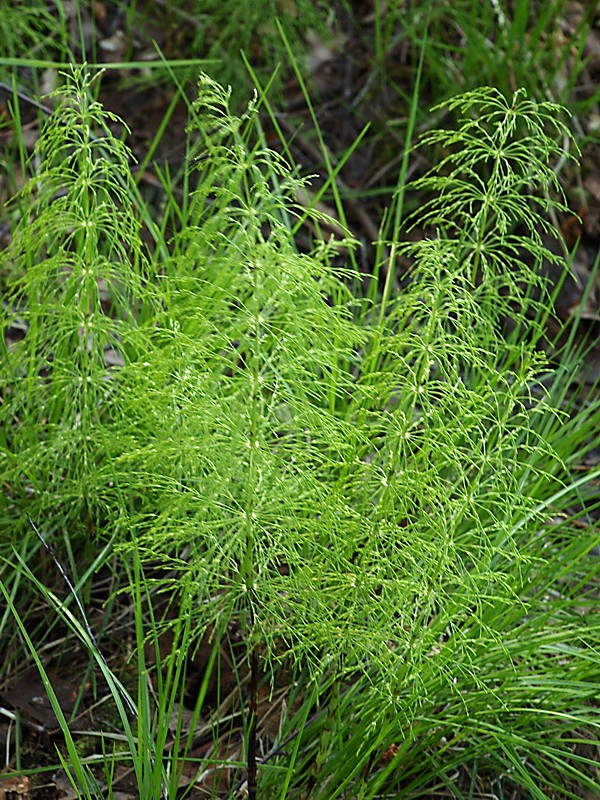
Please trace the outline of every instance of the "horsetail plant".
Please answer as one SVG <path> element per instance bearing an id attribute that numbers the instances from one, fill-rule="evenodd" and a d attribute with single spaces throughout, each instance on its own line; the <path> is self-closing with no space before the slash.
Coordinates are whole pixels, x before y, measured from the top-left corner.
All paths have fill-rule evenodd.
<path id="1" fill-rule="evenodd" d="M 313 240 L 311 252 L 300 252 L 292 232 L 297 220 L 316 215 L 297 205 L 302 179 L 257 133 L 254 103 L 242 117 L 230 113 L 228 92 L 204 76 L 190 122 L 201 138 L 195 195 L 150 286 L 137 223 L 129 207 L 127 151 L 109 134 L 106 112 L 89 100 L 82 76 L 74 80 L 38 144 L 40 171 L 23 198 L 31 205 L 30 224 L 23 221 L 8 255 L 14 274 L 8 324 L 21 314 L 28 327 L 22 343 L 5 345 L 11 389 L 3 408 L 11 466 L 9 486 L 33 487 L 47 509 L 68 505 L 68 514 L 93 517 L 91 497 L 128 534 L 119 547 L 120 557 L 170 568 L 143 578 L 148 599 L 157 587 L 185 617 L 185 652 L 171 653 L 170 669 L 203 641 L 227 640 L 229 623 L 237 622 L 248 668 L 250 713 L 245 725 L 249 797 L 284 797 L 311 790 L 311 798 L 398 796 L 406 785 L 423 792 L 422 761 L 447 784 L 467 741 L 470 759 L 489 758 L 539 798 L 548 796 L 523 769 L 524 729 L 539 741 L 546 730 L 557 730 L 556 743 L 535 753 L 535 772 L 567 781 L 575 773 L 587 787 L 599 784 L 570 752 L 570 740 L 591 729 L 587 705 L 597 683 L 600 626 L 580 614 L 600 567 L 588 555 L 594 534 L 577 531 L 566 511 L 594 472 L 570 486 L 567 461 L 590 447 L 599 404 L 590 402 L 577 429 L 546 386 L 552 365 L 538 346 L 551 303 L 539 270 L 549 255 L 539 231 L 551 233 L 545 215 L 563 204 L 552 170 L 562 151 L 554 137 L 568 133 L 555 119 L 557 108 L 483 89 L 451 102 L 464 116 L 459 132 L 431 134 L 427 143 L 444 149 L 439 168 L 420 181 L 433 197 L 415 221 L 426 228 L 416 245 L 403 244 L 399 213 L 388 239 L 390 288 L 399 251 L 411 261 L 402 290 L 385 297 L 385 308 L 369 307 L 349 291 L 354 275 L 344 264 L 352 240 Z M 302 754 L 305 731 L 299 727 L 292 756 L 277 744 L 261 766 L 256 743 L 257 696 L 261 674 L 271 677 L 289 663 L 308 688 L 301 716 L 305 723 L 314 704 L 330 704 L 330 713 L 316 721 L 321 743 Z M 138 569 L 133 569 L 140 649 L 144 641 Z M 107 366 L 106 345 L 122 359 L 118 369 Z M 160 798 L 163 773 L 143 794 Z M 396 756 L 383 768 L 379 758 L 394 742 Z M 569 383 L 572 365 L 566 358 L 560 380 Z M 422 736 L 423 758 L 413 758 Z M 547 670 L 556 688 L 543 684 Z"/>
<path id="2" fill-rule="evenodd" d="M 543 193 L 553 180 L 546 164 L 558 151 L 544 127 L 550 109 L 525 102 L 519 93 L 511 106 L 486 90 L 463 99 L 466 116 L 461 142 L 479 193 L 478 205 L 467 196 L 467 181 L 439 180 L 439 207 L 447 210 L 446 229 L 465 231 L 459 236 L 437 235 L 415 247 L 413 277 L 371 327 L 348 292 L 348 277 L 331 265 L 336 243 L 317 242 L 312 254 L 299 254 L 290 233 L 291 219 L 306 212 L 295 207 L 297 179 L 278 155 L 251 141 L 252 106 L 244 118 L 231 116 L 223 89 L 203 78 L 194 120 L 204 139 L 194 225 L 182 233 L 164 281 L 164 316 L 159 320 L 142 363 L 128 369 L 123 418 L 134 422 L 125 468 L 138 478 L 138 496 L 150 480 L 156 493 L 135 518 L 136 544 L 149 559 L 165 560 L 180 573 L 181 593 L 197 597 L 198 635 L 212 629 L 218 637 L 232 616 L 243 622 L 254 690 L 259 657 L 265 667 L 290 659 L 318 679 L 330 670 L 342 681 L 361 674 L 369 676 L 387 708 L 410 727 L 433 692 L 477 680 L 480 648 L 502 648 L 506 635 L 503 618 L 531 613 L 527 589 L 540 556 L 535 533 L 548 517 L 542 498 L 551 496 L 564 467 L 553 446 L 537 432 L 543 421 L 556 424 L 562 413 L 536 391 L 547 369 L 546 357 L 535 349 L 540 313 L 549 313 L 547 296 L 536 305 L 520 284 L 539 283 L 536 267 L 547 254 L 534 226 L 547 227 L 540 212 L 520 197 L 524 187 L 536 182 Z M 509 340 L 502 334 L 501 315 L 529 331 L 529 342 Z M 473 113 L 484 130 L 502 130 L 501 146 L 492 135 L 469 138 Z M 535 139 L 523 171 L 521 135 Z M 534 269 L 515 256 L 520 246 L 534 254 Z M 523 234 L 512 229 L 520 208 L 528 224 Z M 480 239 L 478 261 L 462 250 Z M 486 175 L 500 145 L 503 161 Z M 489 267 L 485 252 L 494 230 Z M 504 195 L 498 189 L 499 174 L 505 175 Z M 460 204 L 470 204 L 471 220 Z"/>
<path id="3" fill-rule="evenodd" d="M 6 390 L 0 410 L 0 421 L 6 437 L 3 448 L 4 475 L 13 502 L 19 507 L 26 496 L 29 513 L 38 519 L 50 512 L 67 527 L 84 524 L 92 530 L 105 514 L 111 515 L 113 499 L 106 501 L 106 483 L 98 478 L 100 465 L 105 461 L 112 419 L 109 408 L 118 383 L 114 376 L 136 347 L 129 334 L 137 325 L 135 313 L 143 303 L 151 303 L 151 292 L 146 279 L 146 263 L 139 235 L 140 225 L 131 206 L 131 153 L 110 127 L 119 122 L 93 99 L 90 80 L 82 67 L 67 76 L 53 98 L 59 104 L 44 124 L 30 163 L 31 175 L 17 199 L 26 210 L 16 227 L 10 247 L 2 254 L 1 267 L 8 275 L 2 323 L 3 331 L 2 383 Z M 24 329 L 22 339 L 14 334 Z"/>

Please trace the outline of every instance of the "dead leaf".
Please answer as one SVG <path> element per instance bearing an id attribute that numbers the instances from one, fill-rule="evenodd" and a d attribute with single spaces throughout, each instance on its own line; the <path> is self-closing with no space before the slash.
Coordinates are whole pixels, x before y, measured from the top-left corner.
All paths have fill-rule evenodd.
<path id="1" fill-rule="evenodd" d="M 6 800 L 7 794 L 16 795 L 22 800 L 26 800 L 30 797 L 31 787 L 31 783 L 29 778 L 25 776 L 15 775 L 8 775 L 2 774 L 0 777 L 0 800 Z"/>
<path id="2" fill-rule="evenodd" d="M 55 715 L 42 680 L 37 673 L 29 672 L 20 677 L 3 693 L 6 701 L 21 712 L 27 720 L 31 721 L 46 730 L 55 730 L 58 726 Z M 49 678 L 63 712 L 67 715 L 74 709 L 75 703 L 80 687 L 76 682 L 68 681 L 53 673 L 49 673 Z"/>

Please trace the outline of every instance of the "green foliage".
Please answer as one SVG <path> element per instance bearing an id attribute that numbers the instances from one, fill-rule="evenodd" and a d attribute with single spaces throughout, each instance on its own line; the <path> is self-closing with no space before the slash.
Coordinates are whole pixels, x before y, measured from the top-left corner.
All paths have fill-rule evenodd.
<path id="1" fill-rule="evenodd" d="M 391 67 L 390 79 L 393 85 L 395 68 L 389 56 L 397 45 L 400 30 L 414 44 L 416 53 L 424 47 L 426 84 L 434 103 L 455 96 L 457 89 L 464 92 L 482 85 L 496 86 L 505 96 L 509 96 L 519 87 L 523 87 L 533 99 L 552 99 L 557 102 L 578 101 L 570 96 L 577 77 L 584 65 L 582 54 L 587 35 L 593 23 L 593 7 L 587 5 L 569 33 L 568 46 L 565 46 L 564 24 L 569 15 L 567 0 L 497 0 L 477 5 L 470 0 L 458 0 L 454 2 L 411 0 L 407 3 L 395 1 L 387 4 L 377 4 L 374 22 L 376 53 L 381 67 Z M 382 80 L 386 80 L 386 73 L 382 72 Z"/>
<path id="2" fill-rule="evenodd" d="M 312 578 L 302 572 L 304 562 L 329 572 L 330 525 L 335 525 L 341 551 L 348 533 L 334 521 L 345 501 L 336 484 L 357 432 L 338 414 L 354 383 L 346 365 L 352 361 L 364 335 L 343 304 L 331 305 L 330 296 L 348 297 L 348 291 L 329 265 L 337 244 L 323 242 L 312 255 L 298 254 L 285 219 L 304 213 L 292 199 L 299 185 L 276 153 L 245 145 L 242 121 L 230 115 L 225 94 L 214 84 L 204 79 L 196 114 L 206 140 L 206 154 L 200 162 L 200 188 L 196 197 L 198 224 L 183 234 L 176 263 L 167 266 L 163 289 L 165 313 L 153 330 L 153 345 L 127 373 L 122 417 L 135 423 L 131 447 L 123 460 L 140 481 L 139 493 L 150 475 L 159 495 L 144 498 L 151 525 L 141 516 L 138 539 L 151 554 L 191 552 L 181 563 L 187 591 L 198 593 L 208 612 L 201 627 L 220 618 L 224 608 L 249 605 L 273 652 L 277 644 L 296 650 L 297 616 L 286 607 L 288 602 L 313 613 Z M 289 583 L 284 604 L 279 583 Z M 269 186 L 269 178 L 277 179 L 276 193 Z M 207 602 L 216 592 L 220 602 Z M 285 581 L 279 571 L 289 569 Z"/>
<path id="3" fill-rule="evenodd" d="M 426 177 L 414 183 L 414 188 L 429 189 L 435 192 L 434 199 L 419 212 L 414 223 L 441 229 L 466 249 L 462 255 L 475 276 L 479 270 L 485 283 L 495 274 L 510 273 L 507 262 L 517 260 L 537 283 L 543 259 L 559 261 L 542 243 L 544 234 L 556 235 L 547 214 L 552 209 L 567 211 L 562 190 L 553 167 L 566 156 L 574 160 L 578 154 L 577 146 L 570 142 L 573 153 L 565 153 L 561 140 L 569 144 L 570 132 L 561 119 L 562 109 L 555 104 L 528 100 L 524 90 L 516 91 L 510 102 L 496 89 L 479 89 L 454 98 L 445 105 L 449 110 L 458 111 L 463 121 L 457 131 L 435 131 L 423 137 L 420 144 L 440 148 L 444 156 Z M 519 226 L 534 244 L 527 247 L 531 263 L 527 270 L 522 254 L 524 234 L 519 235 Z"/>
<path id="4" fill-rule="evenodd" d="M 38 0 L 26 3 L 9 0 L 0 0 L 0 51 L 4 57 L 20 57 L 30 48 L 34 46 L 41 49 L 55 43 L 52 38 L 60 35 L 59 25 L 47 8 L 47 4 Z"/>
<path id="5" fill-rule="evenodd" d="M 205 58 L 216 60 L 216 64 L 210 74 L 223 85 L 232 85 L 235 106 L 244 101 L 248 90 L 247 72 L 241 55 L 242 51 L 255 69 L 265 78 L 278 71 L 281 64 L 287 64 L 286 50 L 277 24 L 281 25 L 284 35 L 296 54 L 302 53 L 306 47 L 304 38 L 309 31 L 325 36 L 326 32 L 325 21 L 329 4 L 312 0 L 268 0 L 259 4 L 249 0 L 225 3 L 214 0 L 196 0 L 189 9 L 197 23 L 193 46 L 195 52 L 201 52 Z M 281 88 L 282 74 L 271 85 L 272 90 Z"/>
<path id="6" fill-rule="evenodd" d="M 563 466 L 537 428 L 560 413 L 532 390 L 540 383 L 546 359 L 529 348 L 504 340 L 499 325 L 501 314 L 524 326 L 527 297 L 516 284 L 533 280 L 516 254 L 518 245 L 531 251 L 537 265 L 545 253 L 540 238 L 512 233 L 510 213 L 526 212 L 530 228 L 546 225 L 538 212 L 520 199 L 521 182 L 545 179 L 555 145 L 543 132 L 545 110 L 523 101 L 503 105 L 499 96 L 485 91 L 464 99 L 465 108 L 481 113 L 479 124 L 501 131 L 504 159 L 487 183 L 478 178 L 479 197 L 465 196 L 470 184 L 452 175 L 438 201 L 465 236 L 429 239 L 416 247 L 414 277 L 373 328 L 352 320 L 344 288 L 324 259 L 328 248 L 309 256 L 296 254 L 285 224 L 286 185 L 295 185 L 276 154 L 247 145 L 247 128 L 229 114 L 223 93 L 204 81 L 198 111 L 209 154 L 201 163 L 198 226 L 186 233 L 177 264 L 166 267 L 164 314 L 142 363 L 128 371 L 124 418 L 136 422 L 125 464 L 139 480 L 137 494 L 150 482 L 155 492 L 136 521 L 138 542 L 152 559 L 166 555 L 181 571 L 185 594 L 198 594 L 199 632 L 235 611 L 257 628 L 268 658 L 290 656 L 318 671 L 325 658 L 343 672 L 378 670 L 378 689 L 396 698 L 397 709 L 411 723 L 426 695 L 426 681 L 451 685 L 459 672 L 474 679 L 478 669 L 473 647 L 500 645 L 506 633 L 492 623 L 515 606 L 528 613 L 527 578 L 540 556 L 529 540 L 545 518 L 542 500 L 556 490 L 553 477 Z M 494 160 L 497 140 L 473 137 L 469 116 L 459 134 L 473 176 L 476 162 Z M 534 129 L 538 148 L 530 148 L 527 175 L 523 176 L 519 124 Z M 469 203 L 471 227 L 465 225 L 464 203 Z M 276 193 L 266 182 L 277 174 Z"/>
<path id="7" fill-rule="evenodd" d="M 33 495 L 32 514 L 41 515 L 60 506 L 64 522 L 95 522 L 104 490 L 95 477 L 105 452 L 110 421 L 109 407 L 117 384 L 118 367 L 127 359 L 135 323 L 134 312 L 143 293 L 147 303 L 151 295 L 144 278 L 145 263 L 138 234 L 140 225 L 132 212 L 130 196 L 129 150 L 109 130 L 114 119 L 91 97 L 86 76 L 78 69 L 58 93 L 61 103 L 40 134 L 31 162 L 34 175 L 17 198 L 27 210 L 14 231 L 11 246 L 2 254 L 1 269 L 10 273 L 2 322 L 4 335 L 13 338 L 15 330 L 26 329 L 22 340 L 3 344 L 2 379 L 5 393 L 0 411 L 0 423 L 5 433 L 2 456 L 6 481 L 14 500 Z"/>
<path id="8" fill-rule="evenodd" d="M 131 569 L 140 680 L 135 734 L 111 671 L 96 657 L 119 706 L 142 796 L 158 798 L 167 782 L 151 753 L 162 753 L 182 679 L 181 663 L 209 630 L 217 645 L 232 618 L 240 623 L 246 654 L 260 655 L 264 672 L 291 663 L 306 693 L 295 718 L 298 734 L 290 761 L 284 749 L 260 771 L 264 797 L 290 796 L 312 785 L 311 797 L 426 795 L 435 780 L 449 787 L 458 766 L 510 776 L 512 783 L 541 798 L 573 777 L 588 788 L 600 787 L 570 743 L 594 735 L 589 703 L 598 683 L 600 633 L 593 590 L 600 566 L 589 554 L 598 534 L 576 527 L 572 510 L 594 472 L 573 482 L 567 465 L 597 442 L 598 399 L 565 397 L 578 355 L 566 352 L 553 387 L 545 389 L 550 362 L 537 348 L 551 304 L 539 267 L 549 256 L 540 232 L 551 233 L 545 214 L 563 203 L 552 167 L 563 154 L 554 137 L 568 135 L 554 106 L 532 103 L 520 91 L 508 102 L 492 89 L 473 92 L 452 101 L 463 119 L 457 131 L 430 134 L 425 143 L 443 147 L 444 159 L 418 186 L 434 194 L 416 220 L 430 231 L 418 244 L 402 245 L 398 219 L 389 234 L 389 277 L 399 250 L 413 263 L 402 291 L 367 305 L 350 294 L 351 271 L 338 265 L 353 242 L 317 240 L 312 253 L 299 253 L 292 231 L 307 212 L 296 203 L 303 181 L 261 138 L 254 103 L 241 118 L 230 112 L 228 93 L 204 76 L 191 122 L 202 138 L 196 189 L 160 270 L 147 266 L 139 240 L 127 152 L 107 127 L 111 119 L 89 96 L 89 81 L 77 72 L 37 144 L 38 173 L 20 199 L 29 208 L 3 261 L 13 275 L 4 329 L 26 328 L 22 342 L 5 341 L 3 418 L 9 502 L 41 513 L 60 506 L 62 522 L 120 516 L 120 554 Z M 158 713 L 153 715 L 146 679 L 144 611 L 156 587 L 181 606 L 166 678 L 158 677 Z M 47 592 L 45 597 L 91 650 L 88 631 Z M 172 570 L 145 583 L 138 558 Z M 331 713 L 308 725 L 309 713 L 328 693 Z M 158 651 L 161 622 L 150 614 L 147 632 Z M 378 759 L 395 742 L 399 752 L 391 767 Z"/>
<path id="9" fill-rule="evenodd" d="M 580 143 L 584 135 L 576 119 L 596 109 L 600 95 L 592 82 L 583 77 L 588 66 L 585 55 L 586 42 L 593 38 L 594 4 L 581 4 L 581 15 L 574 13 L 567 0 L 496 0 L 484 3 L 460 0 L 450 3 L 443 0 L 399 2 L 375 3 L 371 26 L 362 29 L 365 57 L 371 59 L 369 77 L 355 102 L 359 114 L 373 122 L 369 138 L 379 156 L 376 163 L 384 176 L 403 148 L 410 147 L 411 137 L 407 133 L 407 112 L 413 90 L 418 86 L 417 128 L 421 130 L 433 130 L 441 124 L 451 129 L 458 118 L 449 106 L 439 107 L 459 94 L 467 93 L 482 86 L 495 86 L 504 97 L 510 97 L 521 87 L 532 101 L 553 101 L 569 108 L 574 116 L 572 127 Z M 439 162 L 440 154 L 436 151 L 421 153 L 430 164 Z M 589 92 L 576 89 L 582 83 L 591 88 Z M 559 175 L 564 165 L 557 165 Z M 395 175 L 390 173 L 392 187 Z"/>

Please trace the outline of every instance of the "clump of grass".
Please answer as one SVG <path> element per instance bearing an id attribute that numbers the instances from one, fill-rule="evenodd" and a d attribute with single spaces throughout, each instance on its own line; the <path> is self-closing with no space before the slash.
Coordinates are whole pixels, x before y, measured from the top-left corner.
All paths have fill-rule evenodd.
<path id="1" fill-rule="evenodd" d="M 196 22 L 192 47 L 194 52 L 200 51 L 209 59 L 215 60 L 210 75 L 224 86 L 231 86 L 234 108 L 244 103 L 248 90 L 248 77 L 242 53 L 264 79 L 271 76 L 271 91 L 280 91 L 285 77 L 280 67 L 287 62 L 285 47 L 280 34 L 280 27 L 299 58 L 307 49 L 306 35 L 310 34 L 325 38 L 329 35 L 326 23 L 330 10 L 327 3 L 299 0 L 290 8 L 285 0 L 271 0 L 258 6 L 250 0 L 227 4 L 203 0 L 192 4 L 190 11 Z"/>
<path id="2" fill-rule="evenodd" d="M 20 57 L 31 48 L 36 48 L 41 55 L 53 48 L 57 38 L 61 39 L 61 32 L 59 23 L 49 10 L 46 4 L 35 0 L 24 7 L 3 0 L 0 6 L 0 49 L 4 57 L 12 59 Z"/>
<path id="3" fill-rule="evenodd" d="M 573 92 L 578 77 L 585 68 L 584 51 L 586 40 L 593 27 L 594 9 L 590 6 L 580 8 L 581 14 L 569 15 L 567 0 L 542 0 L 538 2 L 497 0 L 481 6 L 475 15 L 470 0 L 459 0 L 451 5 L 443 2 L 424 3 L 419 0 L 413 0 L 407 4 L 392 3 L 385 6 L 377 4 L 372 18 L 375 74 L 402 94 L 404 90 L 401 67 L 403 53 L 401 48 L 409 42 L 417 53 L 424 52 L 426 82 L 424 88 L 433 102 L 447 101 L 458 92 L 470 91 L 482 85 L 495 86 L 507 97 L 523 87 L 534 100 L 550 100 L 571 106 L 580 102 Z"/>

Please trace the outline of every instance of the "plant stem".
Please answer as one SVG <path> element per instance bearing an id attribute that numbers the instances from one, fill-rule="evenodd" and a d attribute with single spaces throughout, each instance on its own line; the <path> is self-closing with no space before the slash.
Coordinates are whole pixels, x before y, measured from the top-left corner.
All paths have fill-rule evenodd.
<path id="1" fill-rule="evenodd" d="M 248 795 L 249 800 L 256 800 L 257 794 L 257 776 L 256 741 L 258 710 L 258 693 L 259 669 L 258 642 L 253 634 L 254 627 L 252 619 L 252 634 L 253 644 L 250 655 L 250 691 L 248 712 L 247 735 L 247 761 Z"/>

